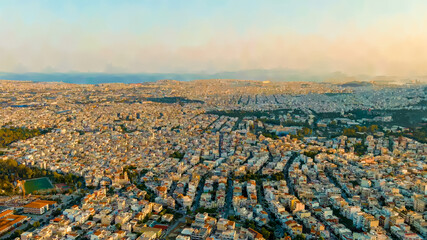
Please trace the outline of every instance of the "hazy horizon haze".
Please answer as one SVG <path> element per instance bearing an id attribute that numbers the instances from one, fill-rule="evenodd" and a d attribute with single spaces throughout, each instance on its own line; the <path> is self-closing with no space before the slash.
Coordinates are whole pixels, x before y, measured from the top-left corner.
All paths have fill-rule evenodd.
<path id="1" fill-rule="evenodd" d="M 0 6 L 0 35 L 4 37 L 0 43 L 0 71 L 16 73 L 35 72 L 45 73 L 62 72 L 146 73 L 205 73 L 232 72 L 259 69 L 286 69 L 324 74 L 339 72 L 351 75 L 388 75 L 407 77 L 427 75 L 427 2 L 423 1 L 327 1 L 191 1 L 180 2 L 172 1 L 31 1 L 1 1 Z"/>

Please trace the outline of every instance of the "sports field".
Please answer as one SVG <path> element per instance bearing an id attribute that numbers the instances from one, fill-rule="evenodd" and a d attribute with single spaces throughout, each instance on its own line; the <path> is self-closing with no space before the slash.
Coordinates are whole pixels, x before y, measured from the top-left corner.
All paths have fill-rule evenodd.
<path id="1" fill-rule="evenodd" d="M 54 188 L 53 184 L 51 182 L 47 177 L 42 177 L 44 178 L 39 178 L 27 180 L 26 181 L 24 185 L 26 193 L 27 194 L 32 193 L 35 191 L 45 190 Z"/>

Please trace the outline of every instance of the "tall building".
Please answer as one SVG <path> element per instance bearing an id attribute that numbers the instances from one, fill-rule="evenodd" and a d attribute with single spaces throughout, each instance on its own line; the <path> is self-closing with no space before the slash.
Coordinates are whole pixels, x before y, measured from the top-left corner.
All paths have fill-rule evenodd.
<path id="1" fill-rule="evenodd" d="M 418 212 L 424 212 L 425 210 L 426 200 L 424 196 L 424 195 L 419 194 L 415 194 L 413 195 L 414 205 L 414 210 Z"/>

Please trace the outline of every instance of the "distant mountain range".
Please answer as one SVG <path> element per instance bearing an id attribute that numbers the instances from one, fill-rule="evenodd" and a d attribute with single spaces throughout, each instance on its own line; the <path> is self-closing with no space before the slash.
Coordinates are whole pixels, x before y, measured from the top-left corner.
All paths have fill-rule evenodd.
<path id="1" fill-rule="evenodd" d="M 351 82 L 379 82 L 383 83 L 392 82 L 401 82 L 406 83 L 417 80 L 426 83 L 427 76 L 413 79 L 402 79 L 394 77 L 374 77 L 365 75 L 351 76 L 338 72 L 326 74 L 317 74 L 306 71 L 283 69 L 271 69 L 267 70 L 261 69 L 255 70 L 248 70 L 228 72 L 213 73 L 86 73 L 82 72 L 60 73 L 14 73 L 0 72 L 0 79 L 7 80 L 25 80 L 39 82 L 60 82 L 80 84 L 122 83 L 133 83 L 152 82 L 164 79 L 171 79 L 181 81 L 188 81 L 202 79 L 230 79 L 270 81 L 293 81 L 324 82 L 339 84 Z"/>
<path id="2" fill-rule="evenodd" d="M 351 82 L 347 82 L 343 84 L 341 84 L 338 86 L 345 87 L 365 87 L 372 86 L 373 84 L 369 82 L 363 82 L 353 81 Z"/>
<path id="3" fill-rule="evenodd" d="M 258 80 L 263 81 L 267 80 L 274 81 L 312 81 L 317 82 L 325 80 L 325 76 L 312 74 L 300 71 L 276 69 L 277 70 L 248 70 L 231 72 L 209 73 L 85 73 L 81 72 L 71 73 L 0 73 L 0 79 L 11 80 L 28 80 L 38 82 L 60 82 L 84 84 L 117 83 L 115 82 L 126 83 L 152 82 L 163 79 L 171 79 L 181 81 L 187 81 L 203 79 L 229 79 L 252 80 Z"/>

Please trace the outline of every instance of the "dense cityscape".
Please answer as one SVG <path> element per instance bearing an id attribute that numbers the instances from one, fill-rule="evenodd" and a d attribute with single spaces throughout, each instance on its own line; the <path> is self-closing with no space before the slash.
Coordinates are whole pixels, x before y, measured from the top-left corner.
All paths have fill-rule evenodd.
<path id="1" fill-rule="evenodd" d="M 0 240 L 427 240 L 427 0 L 321 0 L 281 0 L 277 1 L 251 0 L 71 0 L 0 0 L 0 170 Z"/>
<path id="2" fill-rule="evenodd" d="M 244 240 L 263 239 L 337 239 L 348 240 L 427 239 L 427 86 L 416 82 L 400 85 L 386 83 L 360 82 L 336 83 L 253 81 L 214 79 L 182 82 L 170 80 L 132 84 L 75 84 L 1 80 L 0 85 L 0 233 L 2 239 L 89 239 L 128 240 L 175 239 L 183 240 L 216 239 Z"/>

